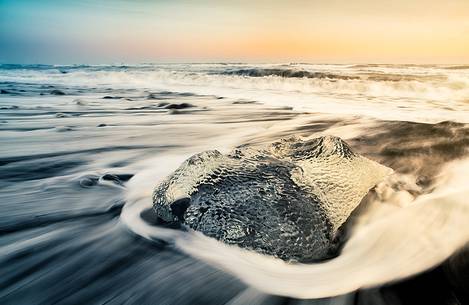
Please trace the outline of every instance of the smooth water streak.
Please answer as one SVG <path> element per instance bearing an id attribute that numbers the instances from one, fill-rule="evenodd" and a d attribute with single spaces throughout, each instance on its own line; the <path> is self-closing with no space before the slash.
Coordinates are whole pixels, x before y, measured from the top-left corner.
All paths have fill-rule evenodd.
<path id="1" fill-rule="evenodd" d="M 283 261 L 224 244 L 193 231 L 185 232 L 155 227 L 144 222 L 140 217 L 140 213 L 152 205 L 148 192 L 153 183 L 142 185 L 141 181 L 149 181 L 149 177 L 162 177 L 167 174 L 170 166 L 163 170 L 148 170 L 138 174 L 129 185 L 128 194 L 128 202 L 121 215 L 121 221 L 137 234 L 151 240 L 166 240 L 182 251 L 235 275 L 248 284 L 266 293 L 301 298 L 320 298 L 341 295 L 361 288 L 372 287 L 399 280 L 416 274 L 431 268 L 441 263 L 469 241 L 469 231 L 466 226 L 469 215 L 469 205 L 467 201 L 469 191 L 463 181 L 469 167 L 469 160 L 453 162 L 447 166 L 439 179 L 439 185 L 433 193 L 421 196 L 407 207 L 390 209 L 385 204 L 377 209 L 370 221 L 357 227 L 337 258 L 319 264 L 289 264 Z M 172 162 L 182 161 L 175 158 Z"/>

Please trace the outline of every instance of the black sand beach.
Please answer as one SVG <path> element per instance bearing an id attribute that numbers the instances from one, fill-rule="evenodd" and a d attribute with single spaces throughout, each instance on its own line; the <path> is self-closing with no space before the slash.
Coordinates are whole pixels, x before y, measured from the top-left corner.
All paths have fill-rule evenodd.
<path id="1" fill-rule="evenodd" d="M 121 220 L 122 207 L 132 204 L 133 193 L 148 198 L 162 173 L 170 173 L 186 158 L 200 151 L 216 149 L 226 152 L 239 145 L 259 146 L 292 135 L 307 137 L 333 135 L 341 137 L 357 152 L 394 170 L 394 176 L 371 191 L 364 199 L 348 224 L 352 235 L 354 226 L 365 223 L 374 217 L 388 217 L 379 213 L 367 213 L 379 206 L 389 207 L 389 213 L 412 206 L 413 202 L 444 188 L 449 167 L 461 169 L 466 174 L 469 140 L 469 126 L 459 119 L 464 116 L 456 110 L 454 117 L 444 121 L 408 121 L 408 111 L 401 120 L 378 117 L 363 113 L 327 113 L 295 107 L 229 95 L 170 90 L 166 91 L 147 88 L 111 88 L 112 84 L 83 85 L 62 83 L 55 81 L 14 81 L 6 71 L 1 80 L 0 118 L 0 304 L 355 304 L 469 304 L 469 264 L 467 248 L 451 249 L 443 263 L 437 261 L 414 274 L 369 288 L 360 287 L 343 295 L 319 299 L 298 299 L 281 293 L 272 295 L 246 284 L 246 280 L 183 251 L 168 239 L 150 240 L 138 234 Z M 449 224 L 435 223 L 431 231 Z M 243 75 L 239 77 L 264 77 L 264 75 Z M 460 233 L 465 236 L 468 229 L 467 224 Z M 343 77 L 339 81 L 357 81 Z M 455 109 L 462 106 L 455 102 Z M 397 269 L 408 266 L 393 266 Z"/>

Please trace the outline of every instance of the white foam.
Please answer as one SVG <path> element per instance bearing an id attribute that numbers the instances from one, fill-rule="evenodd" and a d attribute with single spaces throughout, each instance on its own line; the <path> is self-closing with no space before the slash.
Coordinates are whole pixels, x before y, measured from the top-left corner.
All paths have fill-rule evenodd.
<path id="1" fill-rule="evenodd" d="M 302 298 L 319 298 L 340 295 L 365 287 L 371 287 L 398 280 L 421 272 L 439 264 L 469 241 L 469 231 L 466 223 L 469 218 L 469 190 L 464 182 L 469 168 L 469 159 L 449 164 L 439 179 L 440 184 L 432 194 L 424 195 L 405 207 L 389 209 L 387 204 L 381 205 L 386 217 L 374 217 L 357 228 L 338 257 L 326 262 L 306 265 L 298 264 L 289 264 L 279 260 L 235 247 L 226 245 L 193 231 L 187 233 L 150 226 L 140 219 L 139 215 L 142 210 L 151 207 L 150 193 L 154 183 L 147 184 L 150 189 L 143 191 L 147 188 L 140 181 L 148 181 L 148 175 L 152 170 L 137 175 L 129 187 L 129 203 L 125 207 L 121 216 L 121 221 L 136 233 L 149 239 L 163 239 L 169 241 L 183 251 L 235 275 L 248 284 L 266 293 Z M 173 160 L 176 167 L 183 159 Z M 160 171 L 156 176 L 163 177 L 166 173 Z"/>
<path id="2" fill-rule="evenodd" d="M 260 101 L 269 105 L 291 106 L 298 110 L 340 114 L 359 114 L 384 119 L 416 121 L 433 123 L 444 120 L 450 120 L 469 123 L 469 70 L 448 70 L 432 67 L 370 67 L 364 70 L 356 69 L 342 65 L 220 65 L 155 65 L 148 67 L 132 67 L 132 69 L 112 69 L 108 67 L 99 67 L 71 70 L 67 75 L 54 70 L 22 70 L 0 71 L 0 81 L 11 81 L 71 85 L 77 86 L 104 87 L 189 92 Z M 246 67 L 250 69 L 279 68 L 299 69 L 312 72 L 331 73 L 335 75 L 360 76 L 360 79 L 298 78 L 288 78 L 275 76 L 253 77 L 219 74 L 227 70 Z M 403 76 L 401 80 L 377 80 L 367 77 L 367 73 L 375 73 L 378 77 Z"/>

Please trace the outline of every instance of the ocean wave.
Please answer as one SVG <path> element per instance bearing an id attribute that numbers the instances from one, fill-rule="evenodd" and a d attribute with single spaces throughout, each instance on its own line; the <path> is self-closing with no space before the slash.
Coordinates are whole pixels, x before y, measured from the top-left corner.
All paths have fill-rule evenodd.
<path id="1" fill-rule="evenodd" d="M 328 72 L 322 72 L 293 69 L 267 68 L 251 68 L 247 69 L 241 69 L 229 70 L 219 73 L 223 75 L 233 75 L 249 77 L 270 77 L 275 76 L 285 78 L 301 78 L 333 80 L 356 80 L 380 82 L 408 82 L 412 81 L 425 82 L 443 82 L 447 80 L 447 76 L 440 74 L 418 74 L 388 73 L 375 71 L 373 72 L 363 72 L 359 71 L 358 73 L 350 74 L 339 74 Z M 374 67 L 372 64 L 370 67 Z"/>
<path id="2" fill-rule="evenodd" d="M 370 63 L 372 64 L 355 64 L 348 67 L 351 68 L 359 68 L 357 69 L 366 68 L 427 68 L 438 67 L 438 65 L 432 64 L 376 64 Z"/>
<path id="3" fill-rule="evenodd" d="M 404 82 L 402 81 L 408 82 L 412 81 L 427 82 L 445 82 L 448 78 L 447 76 L 439 74 L 433 74 L 427 75 L 429 74 L 419 75 L 407 74 L 385 73 L 374 73 L 368 72 L 366 73 L 360 73 L 364 80 L 382 82 Z"/>
<path id="4" fill-rule="evenodd" d="M 469 65 L 451 65 L 453 66 L 448 66 L 444 67 L 444 69 L 451 70 L 464 70 L 469 69 Z"/>
<path id="5" fill-rule="evenodd" d="M 20 84 L 44 84 L 80 88 L 92 92 L 99 92 L 110 89 L 128 89 L 144 91 L 161 91 L 188 92 L 200 95 L 214 95 L 222 97 L 256 101 L 275 106 L 289 106 L 303 111 L 365 115 L 385 119 L 436 122 L 446 120 L 468 122 L 467 101 L 469 94 L 469 76 L 465 70 L 447 70 L 418 66 L 406 67 L 394 66 L 378 66 L 364 70 L 342 65 L 290 65 L 206 64 L 146 64 L 130 66 L 111 65 L 107 66 L 50 66 L 46 69 L 0 70 L 0 83 L 6 86 L 1 88 L 7 92 L 14 92 L 11 87 Z M 32 94 L 40 94 L 41 90 L 32 90 Z"/>
<path id="6" fill-rule="evenodd" d="M 236 75 L 241 76 L 256 77 L 277 76 L 287 78 L 305 78 L 328 79 L 338 79 L 345 80 L 360 79 L 359 76 L 348 75 L 344 75 L 322 72 L 312 72 L 303 70 L 285 69 L 280 69 L 270 68 L 266 69 L 258 68 L 252 68 L 250 69 L 244 69 L 230 70 L 222 72 L 221 74 L 226 75 Z"/>

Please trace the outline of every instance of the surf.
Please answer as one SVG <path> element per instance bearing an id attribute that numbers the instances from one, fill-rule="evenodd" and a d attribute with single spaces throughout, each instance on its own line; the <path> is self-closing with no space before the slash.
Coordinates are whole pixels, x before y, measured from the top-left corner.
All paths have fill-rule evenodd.
<path id="1" fill-rule="evenodd" d="M 141 217 L 142 212 L 153 207 L 150 196 L 145 196 L 145 188 L 141 186 L 150 176 L 162 178 L 171 171 L 170 166 L 165 170 L 149 169 L 138 174 L 132 180 L 128 188 L 127 203 L 121 214 L 121 220 L 132 232 L 150 240 L 163 240 L 181 251 L 228 272 L 236 276 L 249 285 L 266 293 L 301 298 L 321 298 L 341 295 L 363 288 L 368 288 L 394 282 L 417 274 L 440 264 L 466 245 L 469 240 L 467 221 L 469 217 L 469 205 L 466 199 L 469 193 L 463 181 L 469 167 L 469 159 L 449 163 L 440 174 L 434 190 L 431 194 L 423 195 L 404 207 L 399 207 L 394 203 L 373 201 L 367 203 L 367 209 L 360 217 L 364 222 L 357 223 L 339 256 L 328 261 L 315 264 L 290 264 L 281 260 L 225 244 L 194 231 L 186 232 L 152 226 L 144 221 Z M 146 194 L 151 194 L 154 185 L 147 182 Z M 173 159 L 172 165 L 176 167 L 182 159 L 177 160 Z"/>

